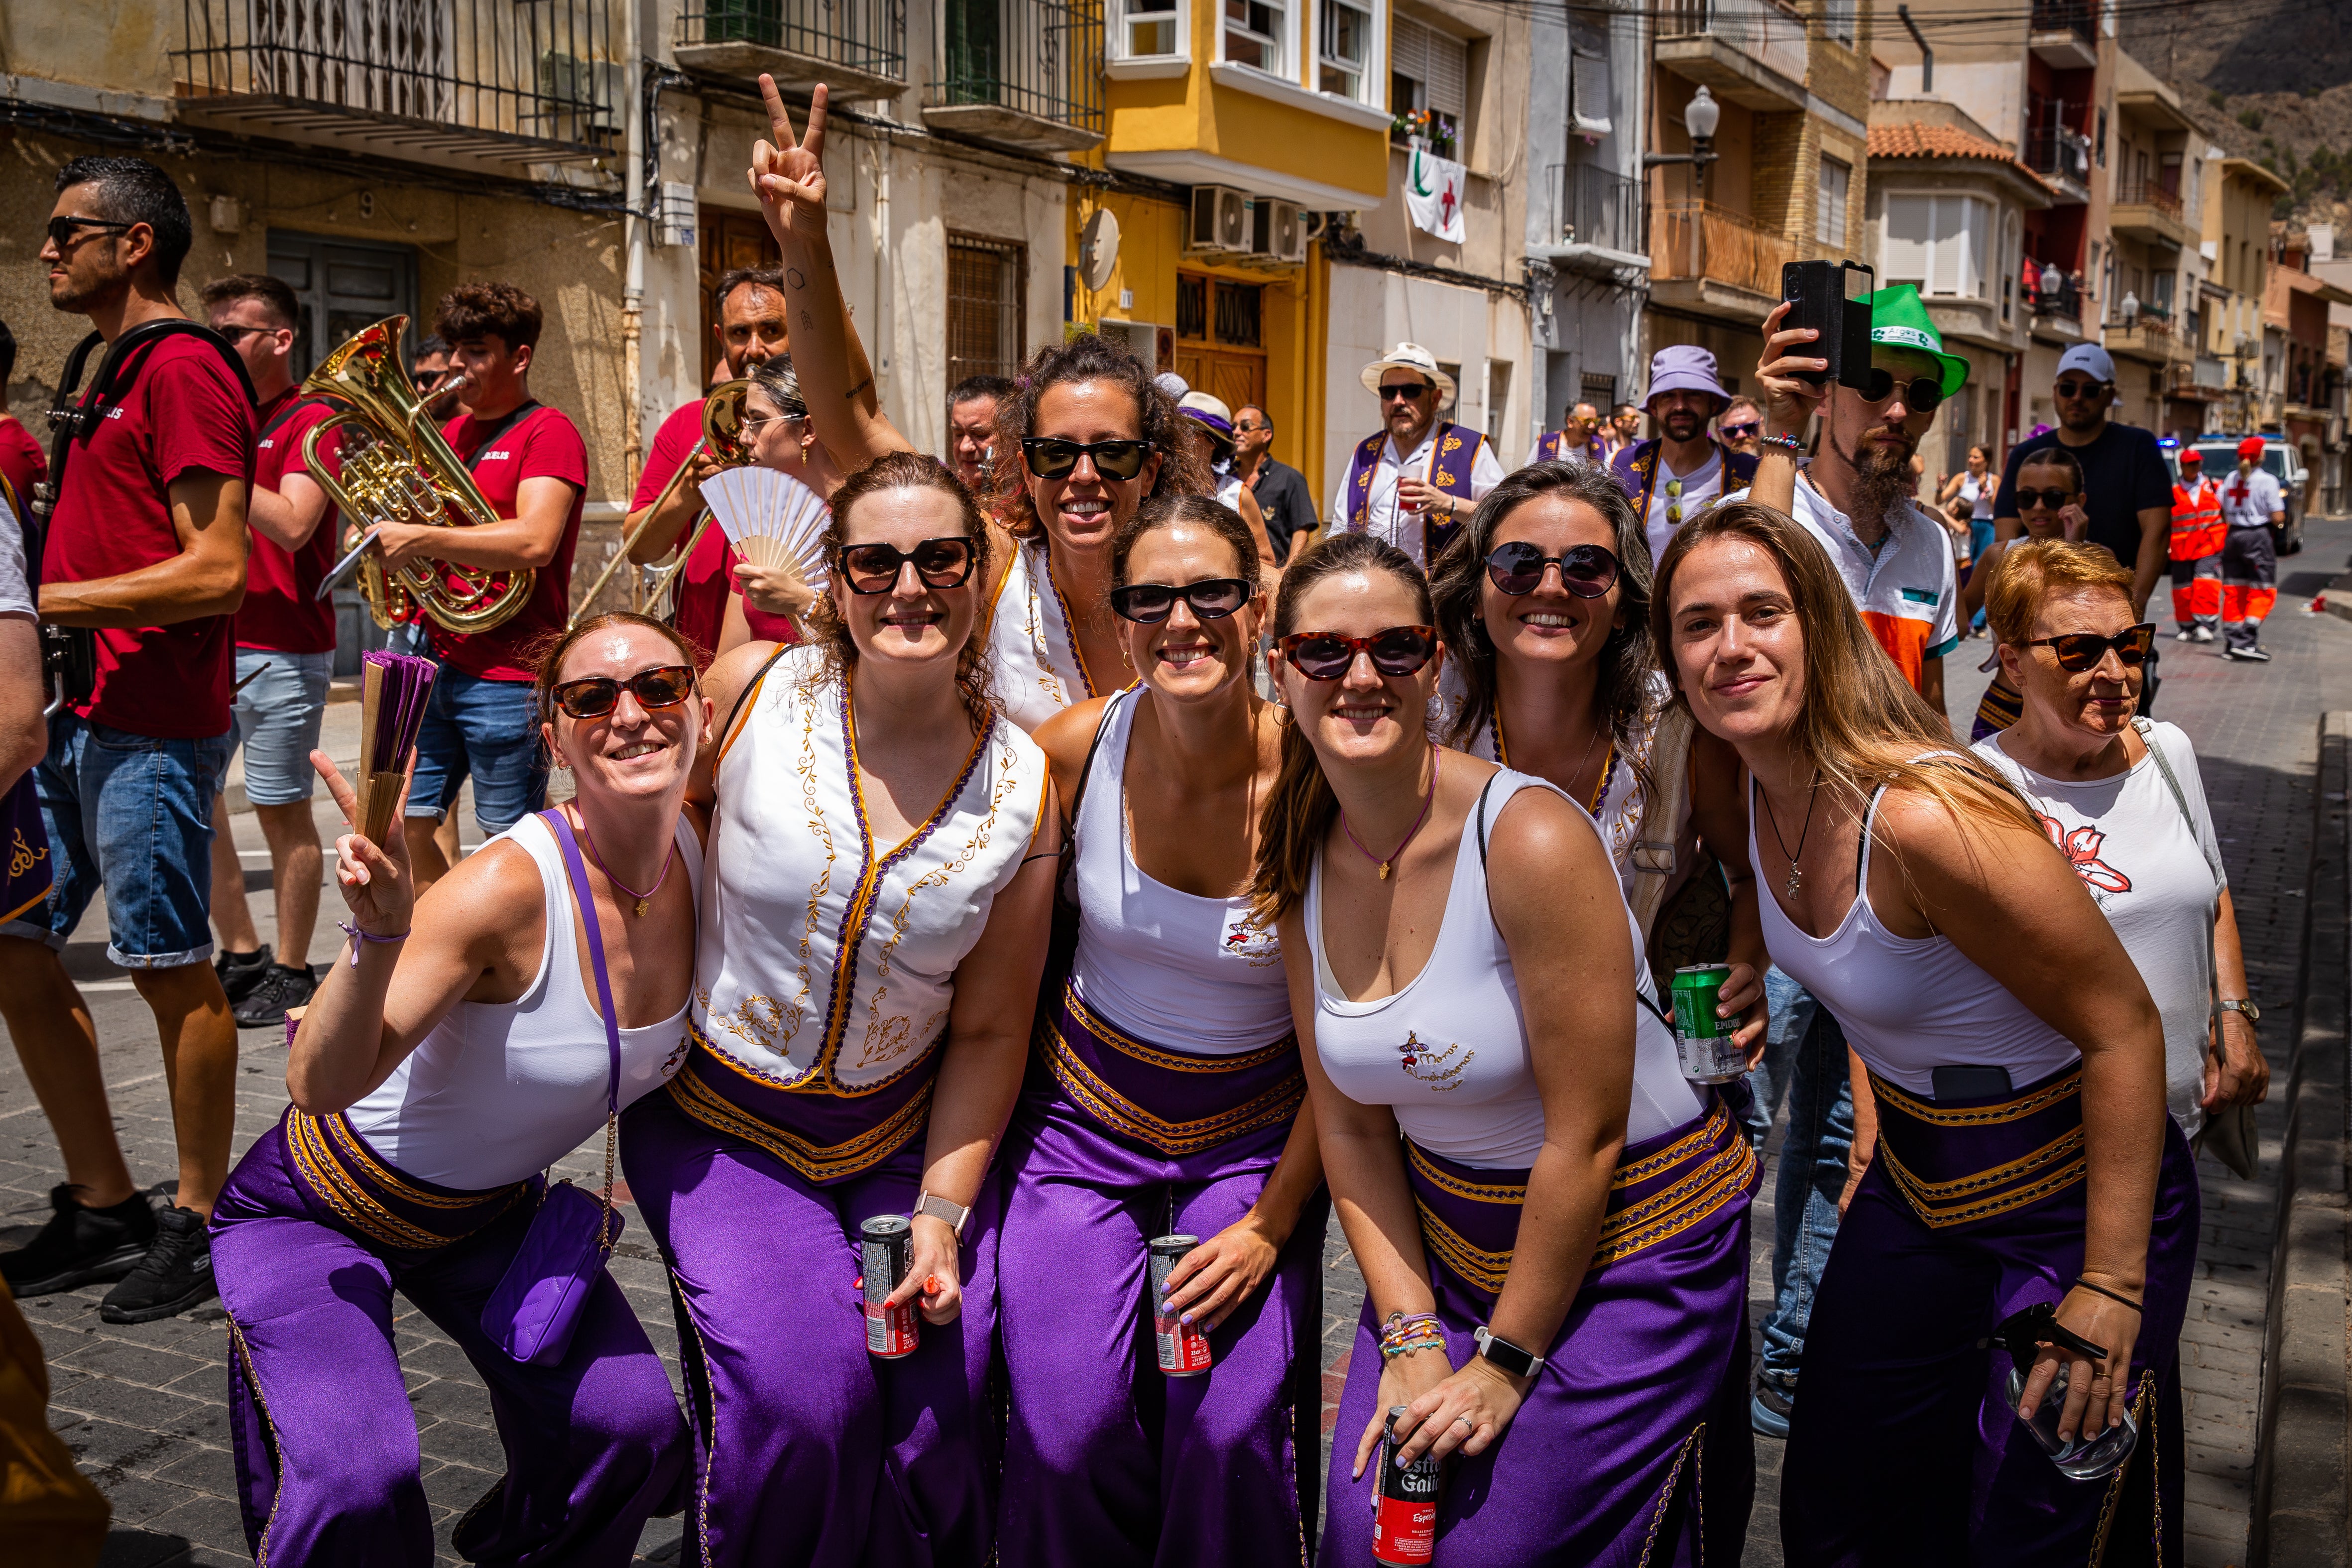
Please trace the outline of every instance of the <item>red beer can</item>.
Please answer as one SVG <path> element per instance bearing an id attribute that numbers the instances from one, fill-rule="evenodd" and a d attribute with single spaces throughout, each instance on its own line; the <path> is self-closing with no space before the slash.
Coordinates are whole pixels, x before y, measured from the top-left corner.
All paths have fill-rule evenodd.
<path id="1" fill-rule="evenodd" d="M 1373 1561 L 1389 1568 L 1425 1568 L 1433 1562 L 1438 1505 L 1442 1484 L 1440 1462 L 1434 1453 L 1425 1452 L 1409 1467 L 1397 1463 L 1396 1423 L 1410 1408 L 1402 1405 L 1390 1408 L 1379 1455 L 1379 1483 L 1375 1490 Z"/>
<path id="2" fill-rule="evenodd" d="M 1149 1271 L 1159 1369 L 1170 1376 L 1194 1376 L 1209 1370 L 1213 1360 L 1211 1345 L 1200 1329 L 1178 1317 L 1164 1316 L 1160 1309 L 1166 1297 L 1168 1279 L 1180 1261 L 1201 1244 L 1197 1236 L 1178 1234 L 1154 1238 L 1149 1242 Z"/>
<path id="3" fill-rule="evenodd" d="M 916 1306 L 912 1300 L 897 1306 L 886 1306 L 887 1298 L 905 1279 L 911 1268 L 912 1232 L 909 1219 L 900 1215 L 880 1215 L 864 1221 L 861 1227 L 861 1250 L 863 1306 L 869 1352 L 879 1359 L 898 1359 L 911 1353 L 919 1344 L 919 1331 Z"/>

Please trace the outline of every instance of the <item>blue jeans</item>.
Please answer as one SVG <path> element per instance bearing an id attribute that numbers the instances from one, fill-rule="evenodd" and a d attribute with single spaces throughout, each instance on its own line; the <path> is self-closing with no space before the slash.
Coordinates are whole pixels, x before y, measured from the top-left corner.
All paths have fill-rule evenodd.
<path id="1" fill-rule="evenodd" d="M 1969 525 L 1970 554 L 1972 563 L 1982 561 L 1995 536 L 1994 523 L 1990 520 L 1972 519 Z M 1986 626 L 1985 611 L 1980 607 L 1973 618 L 1970 629 L 1980 629 Z"/>
<path id="2" fill-rule="evenodd" d="M 416 742 L 416 763 L 405 815 L 440 819 L 454 805 L 460 784 L 470 775 L 474 784 L 477 819 L 484 834 L 495 836 L 546 805 L 548 769 L 531 683 L 493 680 L 474 676 L 444 663 L 438 672 Z"/>
<path id="3" fill-rule="evenodd" d="M 1782 1147 L 1775 1192 L 1774 1306 L 1761 1325 L 1762 1353 L 1759 1375 L 1791 1389 L 1796 1382 L 1811 1307 L 1838 1226 L 1837 1201 L 1846 1180 L 1846 1155 L 1853 1140 L 1853 1113 L 1843 1034 L 1835 1018 L 1799 984 L 1775 966 L 1765 976 L 1770 1016 L 1764 1059 L 1748 1079 L 1754 1101 L 1746 1118 L 1750 1139 L 1760 1151 L 1782 1094 L 1789 1100 L 1790 1127 Z"/>
<path id="4" fill-rule="evenodd" d="M 332 652 L 298 653 L 240 647 L 236 651 L 236 679 L 247 683 L 235 698 L 236 736 L 244 752 L 246 798 L 256 806 L 287 805 L 311 799 L 317 778 L 309 755 L 318 745 L 331 679 Z"/>
<path id="5" fill-rule="evenodd" d="M 231 756 L 234 732 L 201 740 L 155 738 L 114 729 L 61 711 L 48 721 L 48 748 L 34 774 L 52 859 L 53 882 L 45 902 L 0 926 L 0 934 L 38 942 L 60 952 L 97 892 L 105 893 L 109 925 L 108 961 L 122 968 L 160 970 L 203 963 L 214 952 L 209 922 L 213 805 Z"/>

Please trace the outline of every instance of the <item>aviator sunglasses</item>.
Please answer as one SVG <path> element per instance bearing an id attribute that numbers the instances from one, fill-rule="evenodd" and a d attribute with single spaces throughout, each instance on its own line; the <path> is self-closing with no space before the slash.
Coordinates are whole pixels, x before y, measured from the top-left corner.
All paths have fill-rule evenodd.
<path id="1" fill-rule="evenodd" d="M 1345 678 L 1359 652 L 1369 656 L 1376 671 L 1383 677 L 1408 677 L 1420 671 L 1433 657 L 1437 644 L 1437 629 L 1428 626 L 1402 626 L 1383 629 L 1368 637 L 1349 637 L 1335 632 L 1302 632 L 1282 637 L 1276 645 L 1288 663 L 1307 679 L 1323 683 Z"/>
<path id="2" fill-rule="evenodd" d="M 1111 607 L 1122 619 L 1139 624 L 1158 624 L 1169 618 L 1177 600 L 1181 599 L 1201 620 L 1219 619 L 1231 616 L 1247 603 L 1254 591 L 1253 585 L 1241 578 L 1207 579 L 1182 585 L 1150 584 L 1129 584 L 1112 589 L 1108 596 Z"/>
<path id="3" fill-rule="evenodd" d="M 1904 401 L 1908 411 L 1918 413 L 1931 412 L 1944 400 L 1939 380 L 1929 377 L 1919 377 L 1903 384 Z M 1897 385 L 1894 374 L 1881 368 L 1873 367 L 1860 395 L 1869 404 L 1884 404 L 1893 396 Z"/>
<path id="4" fill-rule="evenodd" d="M 2029 641 L 2026 647 L 2050 646 L 2062 670 L 2079 674 L 2095 668 L 2111 647 L 2126 668 L 2141 668 L 2152 648 L 2156 629 L 2153 623 L 2140 623 L 2111 637 L 2092 633 L 2066 634 Z"/>
<path id="5" fill-rule="evenodd" d="M 940 590 L 958 588 L 970 579 L 976 559 L 972 540 L 963 536 L 945 536 L 920 541 L 910 552 L 886 542 L 872 542 L 840 546 L 835 556 L 853 593 L 863 596 L 891 592 L 898 581 L 902 566 L 911 561 L 923 585 Z"/>
<path id="6" fill-rule="evenodd" d="M 1109 479 L 1127 480 L 1136 478 L 1155 444 L 1147 439 L 1121 439 L 1080 443 L 1058 438 L 1029 437 L 1021 441 L 1029 471 L 1038 479 L 1059 479 L 1072 473 L 1082 457 L 1091 458 L 1099 476 Z"/>
<path id="7" fill-rule="evenodd" d="M 1617 581 L 1622 565 L 1617 557 L 1604 547 L 1589 543 L 1574 545 L 1558 556 L 1547 556 L 1532 542 L 1515 541 L 1498 546 L 1486 558 L 1489 579 L 1499 592 L 1511 595 L 1526 595 L 1538 591 L 1548 567 L 1559 566 L 1563 587 L 1573 595 L 1586 599 L 1602 597 Z"/>
<path id="8" fill-rule="evenodd" d="M 551 694 L 553 703 L 571 718 L 583 720 L 604 716 L 615 710 L 622 689 L 629 690 L 646 710 L 671 708 L 684 701 L 693 691 L 695 672 L 689 665 L 648 668 L 621 680 L 607 677 L 588 678 L 560 683 L 552 688 Z"/>

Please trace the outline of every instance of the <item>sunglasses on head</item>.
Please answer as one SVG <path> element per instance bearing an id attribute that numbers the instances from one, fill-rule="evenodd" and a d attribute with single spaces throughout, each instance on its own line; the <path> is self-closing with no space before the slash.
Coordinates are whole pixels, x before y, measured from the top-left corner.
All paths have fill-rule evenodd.
<path id="1" fill-rule="evenodd" d="M 895 589 L 904 565 L 911 562 L 921 583 L 929 588 L 945 590 L 962 586 L 970 578 L 977 558 L 972 539 L 962 536 L 946 536 L 924 540 L 906 552 L 885 542 L 844 545 L 836 551 L 834 559 L 854 595 L 869 595 L 887 593 Z"/>
<path id="2" fill-rule="evenodd" d="M 651 667 L 621 680 L 607 677 L 588 678 L 555 684 L 551 694 L 555 706 L 571 718 L 583 720 L 604 716 L 614 710 L 624 688 L 632 693 L 644 709 L 650 710 L 673 707 L 684 701 L 693 691 L 695 673 L 690 665 Z"/>
<path id="3" fill-rule="evenodd" d="M 2015 492 L 2021 508 L 2030 508 L 2038 503 L 2052 510 L 2060 510 L 2075 499 L 2075 491 L 2055 489 L 2038 489 L 2021 487 Z"/>
<path id="4" fill-rule="evenodd" d="M 1565 591 L 1580 598 L 1597 598 L 1605 595 L 1619 578 L 1621 561 L 1607 548 L 1589 543 L 1575 545 L 1557 556 L 1546 556 L 1534 543 L 1517 540 L 1498 546 L 1486 558 L 1489 579 L 1500 593 L 1516 596 L 1538 592 L 1548 568 L 1558 566 Z"/>
<path id="5" fill-rule="evenodd" d="M 1187 604 L 1197 617 L 1204 620 L 1228 617 L 1248 602 L 1255 590 L 1251 584 L 1236 577 L 1202 580 L 1181 585 L 1139 584 L 1112 588 L 1108 598 L 1112 608 L 1122 619 L 1139 624 L 1157 624 L 1168 620 L 1178 599 Z"/>
<path id="6" fill-rule="evenodd" d="M 2140 668 L 2151 650 L 2155 635 L 2154 623 L 2141 623 L 2111 637 L 2092 633 L 2067 634 L 2030 641 L 2025 647 L 2051 647 L 2061 668 L 2073 674 L 2095 669 L 2111 647 L 2126 668 Z"/>
<path id="7" fill-rule="evenodd" d="M 2064 380 L 2055 384 L 2053 389 L 2057 397 L 2074 400 L 2088 399 L 2105 390 L 2107 384 L 2096 381 Z"/>
<path id="8" fill-rule="evenodd" d="M 1280 638 L 1277 646 L 1286 661 L 1306 679 L 1325 682 L 1343 679 L 1360 652 L 1369 657 L 1376 672 L 1385 677 L 1408 677 L 1420 671 L 1433 655 L 1437 643 L 1437 629 L 1427 626 L 1403 626 L 1383 629 L 1367 637 L 1351 637 L 1334 632 L 1300 632 Z"/>
<path id="9" fill-rule="evenodd" d="M 135 225 L 132 221 L 107 220 L 85 216 L 66 215 L 50 217 L 46 226 L 49 241 L 61 249 L 76 244 L 77 231 L 82 229 L 96 229 L 118 233 L 125 232 Z"/>
<path id="10" fill-rule="evenodd" d="M 1136 478 L 1155 444 L 1145 439 L 1118 439 L 1083 444 L 1054 437 L 1023 437 L 1022 446 L 1030 473 L 1040 479 L 1059 479 L 1072 473 L 1082 458 L 1091 458 L 1097 474 L 1106 479 L 1125 480 Z"/>
<path id="11" fill-rule="evenodd" d="M 1424 381 L 1402 384 L 1383 384 L 1379 388 L 1379 396 L 1382 402 L 1397 400 L 1412 400 L 1433 389 L 1433 384 Z"/>
<path id="12" fill-rule="evenodd" d="M 1930 377 L 1921 377 L 1910 381 L 1902 387 L 1906 407 L 1912 412 L 1928 412 L 1937 407 L 1944 398 L 1939 381 Z M 1867 383 L 1861 394 L 1864 401 L 1873 404 L 1883 404 L 1890 400 L 1898 386 L 1893 373 L 1874 366 L 1869 373 Z"/>

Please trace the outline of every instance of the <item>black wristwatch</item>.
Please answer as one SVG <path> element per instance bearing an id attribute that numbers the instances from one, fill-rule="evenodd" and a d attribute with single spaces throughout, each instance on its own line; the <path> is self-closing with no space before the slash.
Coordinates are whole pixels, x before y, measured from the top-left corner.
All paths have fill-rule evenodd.
<path id="1" fill-rule="evenodd" d="M 1544 1358 L 1496 1336 L 1483 1324 L 1475 1331 L 1474 1337 L 1478 1354 L 1496 1365 L 1499 1369 L 1515 1376 L 1532 1377 L 1544 1363 Z"/>

